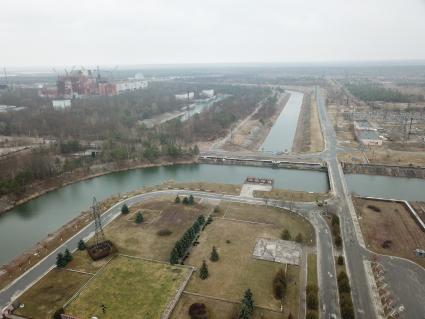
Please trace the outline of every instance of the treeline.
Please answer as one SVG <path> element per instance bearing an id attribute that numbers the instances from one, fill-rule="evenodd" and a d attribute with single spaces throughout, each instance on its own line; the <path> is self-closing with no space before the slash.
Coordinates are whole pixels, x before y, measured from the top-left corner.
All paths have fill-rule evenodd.
<path id="1" fill-rule="evenodd" d="M 175 244 L 173 249 L 170 254 L 170 264 L 177 264 L 180 259 L 184 258 L 188 249 L 192 244 L 197 235 L 205 223 L 205 218 L 203 215 L 199 215 L 195 222 L 193 224 Z"/>
<path id="2" fill-rule="evenodd" d="M 355 82 L 345 83 L 346 88 L 355 96 L 360 99 L 364 101 L 379 101 L 401 103 L 409 103 L 413 102 L 424 101 L 424 96 L 422 95 L 405 94 L 398 90 L 392 89 L 388 89 L 376 83 L 370 82 L 365 82 L 357 83 Z"/>
<path id="3" fill-rule="evenodd" d="M 355 318 L 354 309 L 351 296 L 351 289 L 348 276 L 345 272 L 346 271 L 342 271 L 338 274 L 337 279 L 340 305 L 341 315 L 342 319 L 353 319 Z"/>

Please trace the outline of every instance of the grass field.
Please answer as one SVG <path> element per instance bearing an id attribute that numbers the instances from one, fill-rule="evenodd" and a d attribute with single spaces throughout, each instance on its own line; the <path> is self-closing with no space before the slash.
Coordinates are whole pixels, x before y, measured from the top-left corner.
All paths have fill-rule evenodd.
<path id="1" fill-rule="evenodd" d="M 253 205 L 238 203 L 232 203 L 226 202 L 221 207 L 225 218 L 272 224 L 279 227 L 281 231 L 285 228 L 289 230 L 292 236 L 295 237 L 298 233 L 302 234 L 306 244 L 312 245 L 315 241 L 314 229 L 312 225 L 303 218 L 297 215 L 282 209 L 273 207 L 267 207 L 263 205 Z"/>
<path id="2" fill-rule="evenodd" d="M 138 225 L 132 220 L 131 215 L 121 215 L 113 222 L 105 228 L 105 236 L 112 241 L 120 253 L 165 261 L 168 261 L 170 252 L 175 243 L 201 213 L 206 215 L 211 208 L 198 203 L 192 205 L 174 204 L 174 198 L 149 201 L 130 208 L 131 213 L 140 210 L 144 215 L 145 219 L 143 223 Z M 157 232 L 164 229 L 171 230 L 171 234 L 167 236 L 159 236 Z M 144 213 L 147 209 L 149 213 Z"/>
<path id="3" fill-rule="evenodd" d="M 188 274 L 189 269 L 177 266 L 173 266 L 126 257 L 118 256 L 111 261 L 84 289 L 81 293 L 65 310 L 66 313 L 81 318 L 90 318 L 94 316 L 105 319 L 112 318 L 160 318 L 161 314 L 170 300 L 175 295 L 176 291 Z M 101 306 L 102 304 L 106 306 L 106 311 L 103 313 Z"/>
<path id="4" fill-rule="evenodd" d="M 251 288 L 257 305 L 274 309 L 280 309 L 280 302 L 273 297 L 272 288 L 272 281 L 277 271 L 281 268 L 285 268 L 284 264 L 259 260 L 252 258 L 252 253 L 257 237 L 279 238 L 282 228 L 276 225 L 256 224 L 219 219 L 215 219 L 200 236 L 199 244 L 192 252 L 186 263 L 195 266 L 199 267 L 203 260 L 207 260 L 210 276 L 205 280 L 201 280 L 196 272 L 192 278 L 186 290 L 192 292 L 226 299 L 237 302 L 247 288 Z M 299 298 L 299 290 L 297 286 L 299 279 L 299 266 L 289 266 L 287 271 L 288 277 L 288 292 L 285 301 L 285 308 L 291 311 L 294 315 L 298 313 Z M 216 246 L 220 256 L 220 260 L 214 263 L 209 261 L 212 246 Z"/>
<path id="5" fill-rule="evenodd" d="M 239 308 L 239 304 L 235 302 L 229 302 L 187 294 L 184 293 L 181 298 L 179 302 L 171 315 L 171 319 L 189 319 L 188 310 L 191 304 L 198 302 L 199 303 L 203 303 L 206 305 L 208 312 L 208 319 L 229 319 L 238 318 L 233 316 L 238 313 Z M 262 309 L 256 308 L 253 315 L 252 319 L 285 319 L 288 317 L 283 313 Z"/>
<path id="6" fill-rule="evenodd" d="M 379 253 L 407 258 L 425 267 L 425 258 L 415 257 L 414 252 L 415 248 L 425 247 L 425 235 L 408 211 L 402 203 L 387 202 L 355 198 L 354 202 L 363 235 L 369 248 Z M 382 248 L 383 242 L 388 240 L 391 241 L 390 248 Z M 369 207 L 378 208 L 378 212 Z"/>
<path id="7" fill-rule="evenodd" d="M 91 276 L 75 272 L 58 269 L 53 269 L 30 289 L 17 299 L 24 304 L 24 308 L 19 308 L 14 314 L 25 316 L 29 318 L 46 319 L 51 319 L 54 312 L 65 304 L 68 299 L 72 297 L 84 283 L 88 281 Z"/>
<path id="8" fill-rule="evenodd" d="M 313 254 L 309 254 L 308 256 L 307 263 L 307 268 L 308 266 L 307 273 L 307 284 L 314 284 L 318 286 L 317 264 L 317 255 Z"/>

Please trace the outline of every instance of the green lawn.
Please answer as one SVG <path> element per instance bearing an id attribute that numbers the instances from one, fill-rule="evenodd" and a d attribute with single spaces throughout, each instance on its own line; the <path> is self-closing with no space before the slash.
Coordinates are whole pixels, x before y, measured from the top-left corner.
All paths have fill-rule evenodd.
<path id="1" fill-rule="evenodd" d="M 160 318 L 161 314 L 168 303 L 173 297 L 189 271 L 186 267 L 171 266 L 159 263 L 118 256 L 112 260 L 98 276 L 94 278 L 75 300 L 65 309 L 66 313 L 81 318 L 90 318 L 94 316 L 104 319 L 113 318 Z M 106 306 L 106 311 L 104 314 L 101 308 L 102 304 Z"/>

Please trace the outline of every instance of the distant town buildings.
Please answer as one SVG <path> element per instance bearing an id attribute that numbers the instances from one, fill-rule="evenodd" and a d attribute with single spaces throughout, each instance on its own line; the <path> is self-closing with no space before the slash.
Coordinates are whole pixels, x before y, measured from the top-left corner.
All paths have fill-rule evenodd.
<path id="1" fill-rule="evenodd" d="M 111 96 L 126 92 L 147 88 L 148 82 L 143 79 L 143 74 L 136 74 L 137 77 L 125 80 L 113 81 L 108 80 L 102 77 L 98 71 L 85 70 L 85 71 L 80 70 L 58 76 L 56 86 L 43 86 L 39 91 L 39 95 L 43 97 L 53 98 L 62 98 L 66 99 L 77 98 L 83 96 L 90 96 L 94 95 Z"/>
<path id="2" fill-rule="evenodd" d="M 55 110 L 59 110 L 69 108 L 71 107 L 71 100 L 67 99 L 63 100 L 52 100 L 52 105 Z"/>
<path id="3" fill-rule="evenodd" d="M 363 120 L 361 121 L 354 121 L 354 132 L 357 140 L 364 145 L 382 145 L 382 140 L 379 136 L 377 132 L 377 129 L 370 125 L 370 124 L 367 120 Z"/>
<path id="4" fill-rule="evenodd" d="M 201 92 L 201 96 L 208 98 L 210 98 L 214 96 L 215 94 L 213 89 L 209 89 L 207 90 L 202 90 Z"/>
<path id="5" fill-rule="evenodd" d="M 180 94 L 176 94 L 175 96 L 176 100 L 193 100 L 195 95 L 195 93 L 193 92 L 186 92 L 188 93 Z"/>

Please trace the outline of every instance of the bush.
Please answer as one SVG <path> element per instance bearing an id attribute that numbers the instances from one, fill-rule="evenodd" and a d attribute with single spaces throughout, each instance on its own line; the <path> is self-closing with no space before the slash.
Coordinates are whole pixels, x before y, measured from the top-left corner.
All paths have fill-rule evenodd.
<path id="1" fill-rule="evenodd" d="M 177 195 L 175 199 L 175 203 L 177 204 L 181 202 L 180 197 Z"/>
<path id="2" fill-rule="evenodd" d="M 281 235 L 281 239 L 284 240 L 291 240 L 291 235 L 289 231 L 290 230 L 284 229 Z"/>
<path id="3" fill-rule="evenodd" d="M 67 248 L 64 253 L 63 258 L 66 264 L 67 264 L 71 261 L 72 261 L 73 258 L 69 250 Z"/>
<path id="4" fill-rule="evenodd" d="M 314 311 L 308 311 L 306 315 L 306 319 L 318 319 L 318 314 Z"/>
<path id="5" fill-rule="evenodd" d="M 279 269 L 275 276 L 273 280 L 273 291 L 274 297 L 278 300 L 283 300 L 284 297 L 286 293 L 287 283 L 285 273 L 283 269 Z"/>
<path id="6" fill-rule="evenodd" d="M 301 233 L 298 233 L 296 237 L 295 236 L 295 241 L 298 243 L 302 243 L 303 241 L 303 237 Z"/>
<path id="7" fill-rule="evenodd" d="M 128 214 L 130 211 L 127 205 L 128 204 L 123 204 L 121 208 L 121 213 L 124 214 Z"/>
<path id="8" fill-rule="evenodd" d="M 334 241 L 335 245 L 339 248 L 341 248 L 342 244 L 342 239 L 340 235 L 335 235 L 335 237 Z"/>
<path id="9" fill-rule="evenodd" d="M 307 308 L 313 310 L 317 310 L 318 308 L 318 298 L 317 294 L 312 293 L 308 293 L 310 294 L 307 294 Z"/>
<path id="10" fill-rule="evenodd" d="M 159 236 L 168 236 L 172 234 L 172 233 L 173 232 L 168 229 L 162 229 L 158 231 L 157 234 Z"/>
<path id="11" fill-rule="evenodd" d="M 189 308 L 189 315 L 191 319 L 208 319 L 208 313 L 205 304 L 201 303 L 193 303 Z"/>
<path id="12" fill-rule="evenodd" d="M 339 226 L 340 225 L 340 221 L 338 216 L 334 214 L 333 213 L 331 220 L 331 222 L 332 226 L 337 225 Z"/>
<path id="13" fill-rule="evenodd" d="M 202 280 L 204 280 L 208 278 L 209 274 L 207 265 L 205 260 L 204 260 L 200 269 L 200 271 L 199 275 Z"/>
<path id="14" fill-rule="evenodd" d="M 84 240 L 81 239 L 78 244 L 78 250 L 82 250 L 81 251 L 86 249 L 86 245 L 84 241 Z"/>
<path id="15" fill-rule="evenodd" d="M 55 311 L 52 317 L 54 319 L 61 319 L 61 314 L 64 314 L 64 310 L 63 308 L 59 308 L 59 309 Z"/>
<path id="16" fill-rule="evenodd" d="M 187 197 L 184 197 L 182 201 L 183 204 L 188 205 L 189 203 L 189 201 Z"/>
<path id="17" fill-rule="evenodd" d="M 213 212 L 215 213 L 219 213 L 220 211 L 220 206 L 215 206 Z"/>
<path id="18" fill-rule="evenodd" d="M 194 203 L 194 199 L 193 195 L 190 195 L 188 199 L 188 203 L 189 205 L 193 205 Z"/>
<path id="19" fill-rule="evenodd" d="M 344 265 L 344 258 L 341 254 L 339 257 L 338 255 L 337 261 L 338 265 Z"/>
<path id="20" fill-rule="evenodd" d="M 348 293 L 344 293 L 340 294 L 340 301 L 341 315 L 342 319 L 354 319 L 355 317 L 354 313 L 354 309 L 351 297 L 352 296 Z"/>

